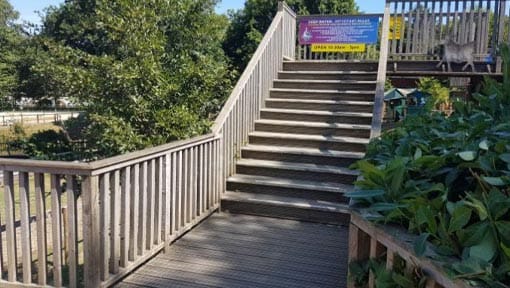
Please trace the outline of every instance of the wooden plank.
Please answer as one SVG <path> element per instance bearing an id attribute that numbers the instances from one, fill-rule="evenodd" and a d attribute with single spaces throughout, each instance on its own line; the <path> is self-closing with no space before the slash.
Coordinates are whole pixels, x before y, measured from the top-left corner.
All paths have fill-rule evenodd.
<path id="1" fill-rule="evenodd" d="M 77 197 L 76 189 L 77 189 L 76 177 L 72 175 L 66 175 L 66 187 L 67 209 L 67 225 L 66 229 L 67 233 L 68 262 L 69 278 L 69 287 L 78 287 L 78 220 Z"/>
<path id="2" fill-rule="evenodd" d="M 131 200 L 130 207 L 131 212 L 130 223 L 130 228 L 129 255 L 128 254 L 129 261 L 134 261 L 141 252 L 139 249 L 138 241 L 140 232 L 139 227 L 139 213 L 141 206 L 139 188 L 140 190 L 139 179 L 140 179 L 139 170 L 140 166 L 137 164 L 132 166 L 130 176 L 131 187 L 130 191 L 131 195 L 130 196 Z"/>
<path id="3" fill-rule="evenodd" d="M 99 245 L 101 239 L 100 236 L 100 221 L 98 216 L 100 215 L 100 199 L 98 187 L 98 176 L 90 176 L 84 178 L 82 184 L 83 210 L 83 223 L 84 245 L 84 283 L 85 287 L 99 287 L 100 281 L 100 269 L 101 257 Z"/>
<path id="4" fill-rule="evenodd" d="M 61 209 L 62 211 L 61 202 L 61 198 L 60 175 L 51 175 L 51 186 L 52 218 L 52 235 L 53 257 L 53 276 L 54 286 L 59 287 L 63 286 L 62 279 L 62 230 Z"/>
<path id="5" fill-rule="evenodd" d="M 155 183 L 154 213 L 153 211 L 154 217 L 154 235 L 153 244 L 156 245 L 161 243 L 161 234 L 162 227 L 163 193 L 162 188 L 163 180 L 162 173 L 163 157 L 158 157 L 160 158 L 155 159 L 155 169 L 154 173 Z"/>
<path id="6" fill-rule="evenodd" d="M 179 151 L 177 161 L 177 165 L 176 165 L 178 173 L 177 174 L 177 187 L 176 200 L 174 204 L 173 205 L 175 208 L 175 221 L 176 232 L 181 230 L 182 226 L 182 207 L 183 197 L 182 199 L 183 193 L 183 183 L 184 179 L 183 174 L 184 174 L 183 151 Z"/>
<path id="7" fill-rule="evenodd" d="M 12 171 L 3 170 L 4 186 L 4 192 L 5 212 L 6 218 L 5 222 L 7 234 L 6 241 L 7 239 L 7 244 L 6 248 L 7 252 L 7 259 L 8 281 L 12 282 L 16 281 L 17 253 L 15 222 L 14 185 L 14 176 Z"/>
<path id="8" fill-rule="evenodd" d="M 172 232 L 172 228 L 171 215 L 172 211 L 171 207 L 172 203 L 172 188 L 171 186 L 174 179 L 172 176 L 173 171 L 172 162 L 172 154 L 167 154 L 164 159 L 163 175 L 164 179 L 164 211 L 164 219 L 163 232 L 162 230 L 163 236 L 163 240 L 165 244 L 165 252 L 167 252 L 170 246 L 169 239 Z"/>
<path id="9" fill-rule="evenodd" d="M 20 208 L 21 230 L 21 241 L 23 281 L 24 284 L 31 284 L 32 280 L 31 279 L 32 274 L 31 265 L 32 259 L 31 254 L 31 241 L 30 218 L 30 206 L 29 202 L 30 197 L 29 182 L 29 174 L 26 172 L 20 172 L 19 177 Z"/>
<path id="10" fill-rule="evenodd" d="M 121 176 L 121 218 L 120 226 L 121 224 L 120 239 L 121 242 L 120 247 L 120 261 L 119 265 L 124 268 L 128 266 L 129 260 L 129 254 L 131 234 L 134 234 L 130 228 L 131 212 L 132 210 L 130 209 L 131 205 L 131 167 L 127 167 L 122 169 Z"/>
<path id="11" fill-rule="evenodd" d="M 381 134 L 384 103 L 384 86 L 386 82 L 386 78 L 387 64 L 389 49 L 388 45 L 389 27 L 390 7 L 390 3 L 386 3 L 382 29 L 381 44 L 378 68 L 376 91 L 375 99 L 374 103 L 373 116 L 371 126 L 371 133 L 370 138 L 372 139 L 377 137 Z"/>
<path id="12" fill-rule="evenodd" d="M 178 226 L 177 217 L 177 211 L 176 213 L 177 208 L 178 194 L 177 196 L 178 190 L 178 163 L 178 153 L 172 153 L 171 156 L 172 169 L 171 178 L 171 209 L 171 235 L 175 235 L 177 231 L 177 224 Z M 171 243 L 167 242 L 167 246 Z"/>
<path id="13" fill-rule="evenodd" d="M 147 185 L 148 187 L 147 168 L 147 161 L 141 163 L 139 175 L 139 206 L 140 208 L 138 216 L 138 222 L 139 226 L 138 235 L 138 255 L 144 255 L 146 251 L 147 239 L 147 213 L 148 208 L 147 203 L 148 192 Z"/>
<path id="14" fill-rule="evenodd" d="M 110 174 L 110 189 L 111 193 L 110 200 L 110 233 L 109 237 L 110 245 L 110 252 L 109 269 L 110 273 L 115 274 L 119 273 L 119 266 L 121 245 L 120 240 L 120 225 L 122 202 L 121 204 L 120 185 L 120 170 L 116 170 Z"/>
<path id="15" fill-rule="evenodd" d="M 370 238 L 370 259 L 375 259 L 379 257 L 384 254 L 385 247 L 374 238 Z M 369 273 L 369 282 L 368 286 L 371 287 L 375 287 L 375 275 L 372 270 Z"/>
<path id="16" fill-rule="evenodd" d="M 184 226 L 191 220 L 188 218 L 189 206 L 189 201 L 190 201 L 189 197 L 190 195 L 189 190 L 190 184 L 189 180 L 190 168 L 190 151 L 191 150 L 187 149 L 183 151 L 183 174 L 182 190 L 181 199 L 182 197 L 181 206 L 181 225 Z"/>
<path id="17" fill-rule="evenodd" d="M 36 214 L 37 226 L 37 244 L 38 242 L 37 251 L 37 283 L 43 286 L 47 284 L 47 246 L 46 213 L 46 204 L 45 185 L 45 181 L 44 174 L 38 173 L 34 173 L 35 199 Z"/>
<path id="18" fill-rule="evenodd" d="M 147 164 L 148 165 L 147 186 L 147 214 L 148 214 L 146 226 L 146 235 L 147 233 L 146 248 L 147 250 L 151 250 L 154 243 L 155 217 L 155 213 L 156 213 L 155 209 L 156 179 L 156 168 L 155 159 L 151 159 Z"/>
<path id="19" fill-rule="evenodd" d="M 100 218 L 100 243 L 97 245 L 100 245 L 100 256 L 101 254 L 100 270 L 101 280 L 107 280 L 109 276 L 109 272 L 110 246 L 110 219 L 111 215 L 110 210 L 110 173 L 106 173 L 100 177 L 100 211 L 101 211 Z"/>

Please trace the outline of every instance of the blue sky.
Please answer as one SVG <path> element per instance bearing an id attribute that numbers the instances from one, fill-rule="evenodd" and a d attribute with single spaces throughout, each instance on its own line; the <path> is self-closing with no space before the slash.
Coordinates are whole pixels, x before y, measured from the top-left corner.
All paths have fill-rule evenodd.
<path id="1" fill-rule="evenodd" d="M 28 21 L 35 23 L 39 22 L 39 17 L 34 11 L 43 11 L 44 8 L 51 5 L 58 5 L 64 1 L 62 0 L 9 0 L 15 9 L 19 12 L 22 19 Z M 360 8 L 361 11 L 369 13 L 382 13 L 385 1 L 383 0 L 356 0 L 356 2 Z M 216 10 L 219 13 L 223 13 L 230 9 L 237 9 L 242 8 L 244 4 L 244 0 L 222 0 L 218 6 Z"/>

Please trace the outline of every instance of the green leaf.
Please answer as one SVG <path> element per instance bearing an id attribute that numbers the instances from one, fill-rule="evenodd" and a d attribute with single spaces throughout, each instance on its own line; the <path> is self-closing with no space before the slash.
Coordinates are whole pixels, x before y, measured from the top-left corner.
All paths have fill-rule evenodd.
<path id="1" fill-rule="evenodd" d="M 422 157 L 423 154 L 421 149 L 419 148 L 417 148 L 414 155 L 414 160 L 416 160 Z"/>
<path id="2" fill-rule="evenodd" d="M 475 208 L 481 221 L 484 221 L 488 216 L 488 212 L 484 204 L 479 200 L 470 195 L 469 197 L 468 195 L 468 200 L 465 200 L 464 203 L 469 206 Z"/>
<path id="3" fill-rule="evenodd" d="M 507 153 L 499 155 L 499 158 L 503 161 L 509 164 L 510 164 L 510 153 Z"/>
<path id="4" fill-rule="evenodd" d="M 501 191 L 496 188 L 493 188 L 489 193 L 488 200 L 488 204 L 489 210 L 493 218 L 493 219 L 497 220 L 505 215 L 510 209 L 510 197 L 505 196 Z"/>
<path id="5" fill-rule="evenodd" d="M 498 245 L 494 238 L 494 237 L 493 233 L 489 232 L 485 234 L 485 235 L 481 242 L 478 244 L 470 247 L 469 251 L 469 255 L 476 258 L 481 259 L 487 262 L 491 262 L 491 261 L 494 257 L 496 254 Z"/>
<path id="6" fill-rule="evenodd" d="M 495 186 L 505 186 L 506 184 L 501 177 L 490 177 L 482 176 L 482 179 L 489 184 Z"/>
<path id="7" fill-rule="evenodd" d="M 384 195 L 386 191 L 382 190 L 358 190 L 356 191 L 345 193 L 346 198 L 347 197 L 354 198 L 371 198 Z"/>
<path id="8" fill-rule="evenodd" d="M 407 206 L 403 205 L 400 205 L 395 203 L 375 203 L 369 207 L 370 210 L 375 211 L 381 212 L 384 211 L 391 211 L 399 208 L 403 208 Z"/>
<path id="9" fill-rule="evenodd" d="M 459 240 L 464 247 L 469 247 L 477 244 L 480 243 L 489 229 L 489 223 L 486 221 L 482 222 L 478 222 L 468 227 L 457 232 L 457 233 Z"/>
<path id="10" fill-rule="evenodd" d="M 496 227 L 501 239 L 509 246 L 510 246 L 510 221 L 497 221 L 496 223 Z"/>
<path id="11" fill-rule="evenodd" d="M 426 249 L 426 244 L 427 238 L 431 235 L 428 233 L 423 233 L 414 241 L 413 246 L 414 252 L 417 256 L 421 256 L 425 253 Z"/>
<path id="12" fill-rule="evenodd" d="M 466 161 L 472 161 L 476 159 L 477 153 L 473 151 L 463 151 L 465 152 L 460 152 L 456 154 L 463 160 Z"/>
<path id="13" fill-rule="evenodd" d="M 450 222 L 448 229 L 448 232 L 451 233 L 455 232 L 461 229 L 466 225 L 469 223 L 471 217 L 472 211 L 471 209 L 465 206 L 459 206 L 454 209 Z"/>
<path id="14" fill-rule="evenodd" d="M 419 208 L 418 209 L 416 213 L 416 218 L 415 216 L 418 225 L 422 225 L 426 223 L 429 230 L 434 235 L 437 231 L 437 224 L 435 219 L 435 215 L 433 214 L 431 209 L 428 207 L 423 206 Z"/>
<path id="15" fill-rule="evenodd" d="M 487 140 L 484 140 L 479 143 L 479 148 L 483 150 L 488 151 L 489 149 L 489 144 Z"/>
<path id="16" fill-rule="evenodd" d="M 510 247 L 505 245 L 502 241 L 500 244 L 500 245 L 505 255 L 509 258 L 510 258 Z"/>

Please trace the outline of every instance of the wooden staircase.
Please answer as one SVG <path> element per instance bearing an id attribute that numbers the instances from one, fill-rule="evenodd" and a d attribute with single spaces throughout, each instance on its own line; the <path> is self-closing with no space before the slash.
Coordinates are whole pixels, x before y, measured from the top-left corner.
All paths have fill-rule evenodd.
<path id="1" fill-rule="evenodd" d="M 249 135 L 249 144 L 241 149 L 241 154 L 236 166 L 236 173 L 227 180 L 227 191 L 222 200 L 222 209 L 234 213 L 250 214 L 338 224 L 347 222 L 349 218 L 347 200 L 343 193 L 353 190 L 352 184 L 359 174 L 346 167 L 362 158 L 369 141 L 377 73 L 377 63 L 351 62 L 332 62 L 294 61 L 284 63 L 283 71 L 279 72 L 261 114 L 261 119 L 255 122 L 255 131 Z"/>

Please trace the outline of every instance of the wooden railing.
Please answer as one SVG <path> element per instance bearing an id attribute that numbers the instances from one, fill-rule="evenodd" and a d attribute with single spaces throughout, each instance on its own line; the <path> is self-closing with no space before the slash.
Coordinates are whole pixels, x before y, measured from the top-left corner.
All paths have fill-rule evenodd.
<path id="1" fill-rule="evenodd" d="M 114 283 L 161 250 L 219 207 L 221 182 L 220 167 L 221 159 L 220 138 L 212 134 L 185 141 L 178 142 L 90 163 L 75 163 L 1 159 L 0 164 L 3 171 L 5 213 L 2 219 L 5 228 L 2 233 L 0 269 L 7 272 L 6 279 L 0 279 L 0 287 L 11 287 L 33 284 L 58 287 L 65 286 L 105 287 Z"/>
<path id="2" fill-rule="evenodd" d="M 240 148 L 248 142 L 248 134 L 254 130 L 255 121 L 260 118 L 260 110 L 264 105 L 264 101 L 269 95 L 273 80 L 277 77 L 277 73 L 283 68 L 283 58 L 295 59 L 296 27 L 296 15 L 284 2 L 280 2 L 277 14 L 245 70 L 216 120 L 212 129 L 213 133 L 221 135 L 223 160 L 222 173 L 224 179 L 235 173 L 236 161 L 240 156 Z"/>
<path id="3" fill-rule="evenodd" d="M 224 190 L 227 177 L 235 172 L 235 163 L 242 145 L 247 142 L 248 134 L 252 130 L 271 88 L 272 82 L 283 65 L 284 58 L 295 59 L 295 14 L 286 4 L 280 3 L 276 17 L 214 124 L 211 134 L 89 163 L 0 159 L 0 168 L 3 172 L 4 197 L 0 207 L 0 224 L 4 225 L 0 231 L 0 287 L 79 287 L 106 287 L 110 286 L 169 245 L 174 240 L 219 208 L 221 194 Z"/>
<path id="4" fill-rule="evenodd" d="M 475 42 L 474 53 L 476 61 L 498 64 L 495 72 L 500 72 L 500 60 L 497 54 L 497 48 L 500 43 L 507 42 L 510 38 L 508 0 L 421 0 L 387 0 L 386 4 L 390 4 L 392 19 L 402 24 L 400 35 L 396 35 L 398 29 L 392 29 L 390 36 L 390 59 L 399 60 L 407 59 L 416 60 L 437 60 L 441 57 L 440 46 L 448 39 L 460 44 Z"/>
<path id="5" fill-rule="evenodd" d="M 406 271 L 419 271 L 426 280 L 425 287 L 436 288 L 465 288 L 470 287 L 460 280 L 451 279 L 440 265 L 432 260 L 425 257 L 418 257 L 413 253 L 412 243 L 416 242 L 416 237 L 400 229 L 389 226 L 381 227 L 365 220 L 362 216 L 355 212 L 351 214 L 351 222 L 349 228 L 349 263 L 354 262 L 362 262 L 370 260 L 383 260 L 386 268 L 391 271 L 395 266 L 404 267 Z M 376 275 L 370 270 L 367 285 L 361 286 L 371 288 L 376 287 Z M 349 275 L 348 287 L 352 288 L 356 287 L 352 275 Z M 400 259 L 404 263 L 397 263 Z M 413 276 L 418 276 L 415 272 Z"/>

